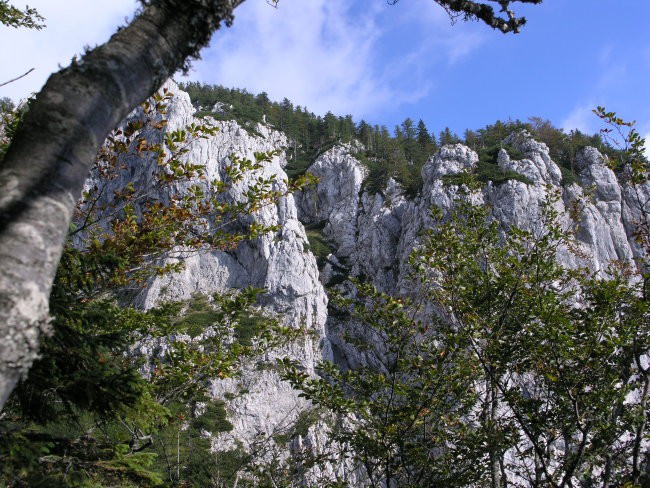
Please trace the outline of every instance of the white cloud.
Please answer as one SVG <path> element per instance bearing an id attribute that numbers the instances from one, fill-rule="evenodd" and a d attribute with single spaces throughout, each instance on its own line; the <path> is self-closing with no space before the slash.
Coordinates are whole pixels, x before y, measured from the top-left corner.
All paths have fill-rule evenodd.
<path id="1" fill-rule="evenodd" d="M 362 117 L 385 106 L 416 102 L 427 94 L 435 80 L 431 80 L 432 66 L 444 66 L 463 58 L 481 42 L 478 36 L 458 31 L 458 27 L 450 28 L 447 15 L 428 0 L 404 1 L 393 7 L 382 2 L 361 6 L 346 0 L 281 0 L 278 9 L 273 9 L 263 0 L 250 0 L 237 10 L 234 28 L 217 32 L 212 46 L 203 53 L 203 61 L 196 62 L 191 78 L 207 82 L 248 89 L 253 92 L 266 91 L 273 100 L 287 97 L 317 113 L 323 113 L 328 110 L 338 114 L 350 113 Z M 417 42 L 409 43 L 405 37 L 417 38 Z"/>
<path id="2" fill-rule="evenodd" d="M 577 106 L 569 113 L 561 123 L 561 127 L 567 132 L 576 129 L 589 135 L 598 131 L 598 120 L 593 111 L 597 104 L 589 102 Z"/>
<path id="3" fill-rule="evenodd" d="M 203 55 L 204 61 L 196 64 L 196 78 L 226 85 L 246 88 L 255 92 L 267 91 L 273 99 L 289 97 L 297 104 L 301 104 L 318 113 L 330 110 L 337 112 L 364 112 L 370 100 L 388 102 L 393 96 L 389 84 L 378 83 L 371 74 L 373 51 L 380 34 L 372 13 L 364 19 L 354 20 L 343 14 L 348 8 L 343 0 L 282 0 L 278 9 L 273 9 L 263 1 L 257 0 L 245 3 L 238 11 L 233 30 L 217 32 L 214 44 Z"/>
<path id="4" fill-rule="evenodd" d="M 452 28 L 444 11 L 428 0 L 408 0 L 391 7 L 384 2 L 351 2 L 347 0 L 282 0 L 276 10 L 264 0 L 248 0 L 237 9 L 234 28 L 217 31 L 211 48 L 205 50 L 191 77 L 206 82 L 244 88 L 254 92 L 266 91 L 274 100 L 285 97 L 318 113 L 330 110 L 338 114 L 352 113 L 357 117 L 421 100 L 436 83 L 435 74 L 461 61 L 483 42 L 482 31 L 469 24 L 460 23 Z M 35 71 L 22 80 L 0 88 L 0 95 L 17 99 L 39 90 L 51 73 L 68 64 L 74 55 L 82 53 L 85 47 L 104 43 L 120 24 L 136 10 L 137 0 L 29 0 L 29 5 L 35 7 L 46 17 L 47 28 L 41 31 L 0 28 L 0 56 L 5 62 L 0 65 L 0 82 L 13 78 L 33 67 Z M 23 6 L 23 2 L 15 0 L 14 5 Z"/>
<path id="5" fill-rule="evenodd" d="M 31 68 L 35 68 L 34 72 L 20 80 L 0 88 L 0 97 L 7 96 L 19 99 L 39 90 L 51 73 L 68 64 L 74 55 L 81 54 L 86 46 L 93 46 L 105 42 L 116 29 L 118 25 L 125 24 L 124 19 L 132 15 L 136 9 L 136 0 L 29 0 L 28 2 L 12 1 L 15 6 L 22 7 L 27 3 L 38 10 L 46 19 L 46 28 L 40 31 L 0 27 L 0 59 L 4 59 L 0 66 L 0 83 L 18 76 Z"/>

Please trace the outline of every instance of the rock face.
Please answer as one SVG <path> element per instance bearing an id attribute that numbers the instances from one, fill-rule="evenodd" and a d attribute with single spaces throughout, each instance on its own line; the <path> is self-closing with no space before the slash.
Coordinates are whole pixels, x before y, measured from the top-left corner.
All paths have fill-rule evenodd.
<path id="1" fill-rule="evenodd" d="M 506 226 L 511 225 L 532 229 L 539 224 L 540 208 L 551 192 L 559 192 L 560 199 L 554 204 L 564 222 L 578 224 L 578 240 L 586 254 L 586 264 L 596 270 L 604 270 L 612 260 L 630 261 L 641 252 L 630 234 L 639 215 L 639 201 L 646 197 L 647 187 L 638 188 L 639 195 L 631 188 L 620 183 L 612 170 L 607 167 L 605 159 L 595 148 L 586 147 L 578 154 L 576 166 L 578 184 L 561 187 L 562 175 L 560 169 L 552 160 L 545 144 L 534 140 L 523 130 L 504 141 L 525 154 L 525 159 L 512 160 L 503 148 L 497 158 L 501 169 L 515 171 L 527 177 L 529 182 L 510 180 L 498 185 L 489 182 L 477 197 L 477 203 L 489 205 L 495 218 Z M 330 215 L 350 217 L 346 224 L 328 225 L 326 235 L 337 249 L 336 258 L 344 257 L 352 275 L 364 276 L 386 291 L 399 292 L 404 284 L 404 265 L 422 230 L 432 226 L 428 213 L 433 205 L 447 210 L 458 195 L 459 185 L 447 183 L 444 178 L 475 167 L 479 158 L 474 151 L 460 144 L 444 147 L 426 163 L 422 170 L 424 184 L 420 195 L 410 201 L 403 197 L 396 182 L 391 180 L 383 193 L 374 195 L 356 190 L 359 186 L 343 191 L 335 178 L 328 174 L 321 178 L 316 189 L 300 198 L 301 219 L 310 222 L 320 219 L 327 220 Z M 337 153 L 325 153 L 313 164 L 314 174 L 320 175 L 339 161 Z M 362 174 L 362 164 L 347 157 L 339 174 Z M 308 205 L 312 195 L 332 195 L 330 199 L 319 198 L 318 213 L 310 212 Z M 560 255 L 561 262 L 569 266 L 578 264 L 575 255 Z M 353 238 L 347 232 L 355 232 Z"/>
<path id="2" fill-rule="evenodd" d="M 315 189 L 304 192 L 297 198 L 301 220 L 307 224 L 325 223 L 324 232 L 325 236 L 335 244 L 337 249 L 337 255 L 341 257 L 349 257 L 356 246 L 357 230 L 357 215 L 359 211 L 359 195 L 361 191 L 362 183 L 367 171 L 352 154 L 350 145 L 334 147 L 316 160 L 310 167 L 309 171 L 320 180 Z"/>
<path id="3" fill-rule="evenodd" d="M 135 299 L 135 304 L 146 309 L 164 300 L 187 300 L 197 293 L 208 294 L 251 286 L 266 290 L 258 300 L 264 309 L 279 316 L 287 325 L 306 327 L 312 334 L 276 354 L 296 359 L 310 372 L 322 357 L 329 357 L 329 345 L 324 333 L 327 311 L 327 297 L 319 279 L 319 273 L 314 255 L 307 251 L 308 243 L 303 225 L 299 221 L 294 196 L 288 195 L 273 205 L 263 206 L 249 218 L 256 222 L 281 229 L 277 233 L 242 243 L 234 251 L 224 252 L 218 251 L 196 254 L 184 259 L 182 271 L 155 278 Z M 215 440 L 215 448 L 230 448 L 236 440 L 245 446 L 261 437 L 270 437 L 275 430 L 292 422 L 306 408 L 306 401 L 280 379 L 275 370 L 258 370 L 252 365 L 237 382 L 231 381 L 214 381 L 212 388 L 215 397 L 222 398 L 228 394 L 237 397 L 227 404 L 234 428 L 228 435 Z M 205 165 L 205 176 L 208 181 L 223 179 L 225 166 L 229 164 L 232 155 L 253 160 L 256 153 L 281 149 L 288 144 L 283 134 L 260 124 L 251 130 L 232 121 L 196 120 L 189 96 L 170 81 L 165 87 L 174 95 L 167 103 L 167 131 L 173 131 L 193 123 L 201 124 L 207 121 L 220 128 L 213 137 L 193 140 L 184 158 L 193 163 Z M 229 192 L 229 197 L 236 201 L 244 200 L 247 188 L 259 177 L 277 176 L 277 190 L 286 190 L 286 175 L 282 168 L 287 163 L 283 152 L 279 152 L 263 169 L 249 174 Z M 157 162 L 139 155 L 125 157 L 123 174 L 136 188 L 151 187 L 150 175 Z M 166 195 L 152 187 L 153 194 L 164 201 Z M 148 134 L 147 138 L 160 139 L 160 135 Z M 112 188 L 107 188 L 106 195 L 113 195 Z"/>
<path id="4" fill-rule="evenodd" d="M 264 207 L 252 217 L 260 223 L 280 226 L 280 232 L 240 245 L 235 251 L 205 253 L 186 259 L 183 271 L 156 279 L 137 298 L 138 305 L 148 308 L 163 300 L 189 299 L 194 293 L 209 293 L 248 286 L 266 289 L 260 304 L 283 317 L 287 324 L 305 324 L 316 334 L 282 352 L 300 361 L 307 371 L 312 371 L 319 360 L 334 358 L 343 368 L 365 361 L 339 341 L 342 324 L 327 316 L 327 296 L 323 285 L 343 280 L 348 274 L 369 280 L 384 292 L 409 293 L 406 263 L 423 230 L 433 226 L 428 210 L 434 205 L 448 210 L 460 190 L 446 178 L 477 166 L 478 154 L 461 144 L 442 147 L 422 168 L 424 184 L 421 193 L 411 200 L 405 197 L 398 183 L 390 179 L 383 192 L 372 194 L 364 190 L 363 181 L 368 171 L 354 155 L 355 148 L 349 145 L 337 146 L 320 155 L 308 170 L 320 179 L 316 186 L 299 194 L 281 199 L 276 205 Z M 587 147 L 578 154 L 576 166 L 578 184 L 562 186 L 562 172 L 549 155 L 548 148 L 524 131 L 510 136 L 505 142 L 526 156 L 522 159 L 512 159 L 504 149 L 498 155 L 498 167 L 523 174 L 529 182 L 510 180 L 498 185 L 489 182 L 476 197 L 476 203 L 489 205 L 495 218 L 503 224 L 532 229 L 539 225 L 541 206 L 552 191 L 560 194 L 554 204 L 565 225 L 578 225 L 577 235 L 584 257 L 565 252 L 558 257 L 566 266 L 587 265 L 597 271 L 605 269 L 612 260 L 631 261 L 642 252 L 630 236 L 640 216 L 639 202 L 650 200 L 650 187 L 633 188 L 621 184 L 598 151 Z M 218 448 L 232 446 L 234 442 L 251 443 L 261 433 L 269 438 L 279 426 L 286 425 L 308 406 L 273 370 L 245 372 L 242 381 L 245 392 L 229 403 L 233 432 L 215 441 Z M 214 122 L 220 129 L 214 137 L 193 142 L 186 158 L 206 166 L 208 178 L 220 178 L 232 154 L 253 159 L 254 153 L 280 149 L 289 145 L 285 135 L 261 124 L 250 131 L 235 122 Z M 167 86 L 175 94 L 168 107 L 168 131 L 195 122 L 189 97 L 173 85 Z M 303 224 L 322 228 L 323 236 L 334 249 L 319 273 L 316 260 L 310 251 Z M 146 185 L 150 162 L 135 158 L 126 165 L 133 185 Z M 278 175 L 278 181 L 286 179 L 284 154 L 280 152 L 260 175 Z M 233 392 L 236 387 L 232 381 L 214 381 L 213 392 L 217 398 Z M 296 441 L 303 446 L 328 442 L 311 427 L 309 437 Z M 245 190 L 256 175 L 252 175 L 232 192 L 233 199 L 243 198 Z"/>

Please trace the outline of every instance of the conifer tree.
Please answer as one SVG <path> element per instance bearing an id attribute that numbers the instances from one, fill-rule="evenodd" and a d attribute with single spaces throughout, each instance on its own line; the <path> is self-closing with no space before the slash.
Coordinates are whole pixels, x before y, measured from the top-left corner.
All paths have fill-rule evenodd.
<path id="1" fill-rule="evenodd" d="M 459 143 L 460 141 L 459 137 L 448 128 L 450 127 L 446 127 L 443 131 L 440 132 L 438 139 L 440 146 Z"/>
<path id="2" fill-rule="evenodd" d="M 423 120 L 420 119 L 417 126 L 417 140 L 420 147 L 424 148 L 428 148 L 433 145 L 433 141 L 425 124 Z"/>

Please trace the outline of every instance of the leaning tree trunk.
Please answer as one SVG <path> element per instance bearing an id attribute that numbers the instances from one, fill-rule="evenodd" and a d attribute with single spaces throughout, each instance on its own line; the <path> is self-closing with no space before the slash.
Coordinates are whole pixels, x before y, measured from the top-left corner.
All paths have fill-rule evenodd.
<path id="1" fill-rule="evenodd" d="M 224 22 L 230 25 L 233 9 L 245 0 L 149 0 L 136 18 L 125 28 L 120 30 L 105 44 L 89 52 L 70 66 L 51 76 L 42 90 L 30 106 L 5 158 L 0 164 L 0 409 L 19 379 L 26 373 L 37 355 L 39 336 L 48 331 L 48 298 L 73 212 L 92 161 L 108 133 L 134 108 L 152 94 L 208 42 L 212 33 Z"/>

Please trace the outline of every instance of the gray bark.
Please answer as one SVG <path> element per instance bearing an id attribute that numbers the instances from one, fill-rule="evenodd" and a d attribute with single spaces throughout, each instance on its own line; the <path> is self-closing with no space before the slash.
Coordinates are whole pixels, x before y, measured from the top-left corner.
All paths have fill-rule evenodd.
<path id="1" fill-rule="evenodd" d="M 245 0 L 150 0 L 129 26 L 119 31 L 105 44 L 85 54 L 79 61 L 51 76 L 32 104 L 0 168 L 0 409 L 15 386 L 37 356 L 39 337 L 49 329 L 48 300 L 53 280 L 75 206 L 95 155 L 109 132 L 134 108 L 152 94 L 208 42 L 212 33 L 223 23 L 230 24 L 233 9 Z"/>

